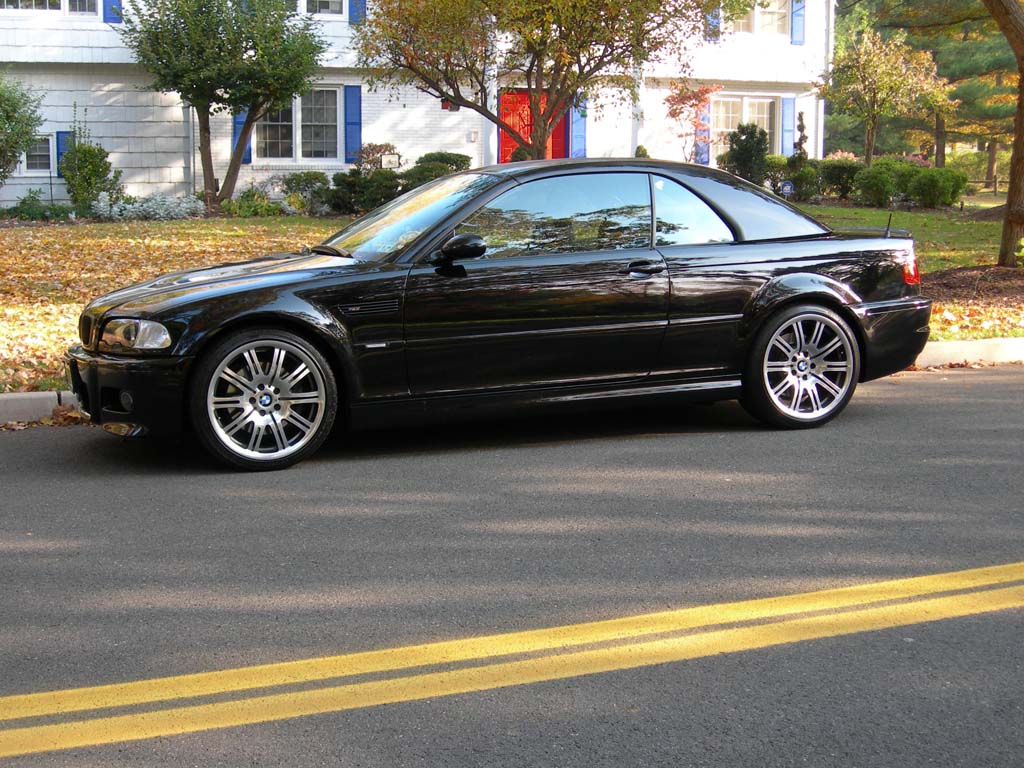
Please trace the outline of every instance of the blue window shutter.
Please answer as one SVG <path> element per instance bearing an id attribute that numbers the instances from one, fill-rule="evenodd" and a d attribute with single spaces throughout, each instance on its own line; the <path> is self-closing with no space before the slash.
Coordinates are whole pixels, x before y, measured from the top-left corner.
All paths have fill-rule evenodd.
<path id="1" fill-rule="evenodd" d="M 586 127 L 587 103 L 584 99 L 579 105 L 572 108 L 571 115 L 570 140 L 570 157 L 579 158 L 586 158 Z"/>
<path id="2" fill-rule="evenodd" d="M 699 164 L 707 166 L 710 165 L 710 107 L 705 105 L 700 115 L 700 120 L 702 125 L 697 131 L 695 137 L 695 161 Z"/>
<path id="3" fill-rule="evenodd" d="M 782 98 L 782 121 L 781 144 L 781 151 L 783 155 L 790 156 L 794 155 L 794 148 L 796 132 L 795 129 L 795 119 L 796 115 L 795 102 L 795 98 Z"/>
<path id="4" fill-rule="evenodd" d="M 102 4 L 103 14 L 103 21 L 106 23 L 122 23 L 121 8 L 121 0 L 103 0 Z"/>
<path id="5" fill-rule="evenodd" d="M 349 24 L 358 24 L 365 20 L 366 12 L 366 4 L 365 0 L 349 0 L 348 8 L 349 12 Z"/>
<path id="6" fill-rule="evenodd" d="M 362 145 L 361 87 L 357 86 L 344 86 L 344 147 L 345 163 L 351 163 L 355 162 Z"/>
<path id="7" fill-rule="evenodd" d="M 56 131 L 56 150 L 57 176 L 62 178 L 63 174 L 60 170 L 60 162 L 63 156 L 71 147 L 73 140 L 73 131 Z"/>
<path id="8" fill-rule="evenodd" d="M 232 152 L 237 145 L 247 116 L 247 112 L 243 111 L 233 115 L 233 127 Z M 251 164 L 251 140 L 245 148 L 242 158 L 242 164 Z"/>
<path id="9" fill-rule="evenodd" d="M 792 0 L 791 19 L 791 44 L 796 45 L 804 45 L 805 41 L 805 0 Z"/>
<path id="10" fill-rule="evenodd" d="M 717 40 L 721 37 L 722 15 L 721 7 L 712 10 L 706 16 L 705 40 Z"/>

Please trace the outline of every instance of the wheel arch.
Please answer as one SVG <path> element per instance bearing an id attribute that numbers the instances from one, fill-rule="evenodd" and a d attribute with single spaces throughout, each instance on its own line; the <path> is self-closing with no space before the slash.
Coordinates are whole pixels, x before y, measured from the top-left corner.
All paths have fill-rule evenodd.
<path id="1" fill-rule="evenodd" d="M 768 282 L 752 298 L 744 315 L 740 332 L 743 368 L 751 355 L 752 346 L 759 333 L 774 317 L 787 308 L 799 304 L 818 305 L 836 312 L 851 328 L 856 340 L 861 361 L 859 381 L 863 381 L 867 355 L 867 341 L 861 320 L 850 304 L 860 303 L 860 297 L 847 286 L 824 276 L 813 274 L 791 274 Z"/>

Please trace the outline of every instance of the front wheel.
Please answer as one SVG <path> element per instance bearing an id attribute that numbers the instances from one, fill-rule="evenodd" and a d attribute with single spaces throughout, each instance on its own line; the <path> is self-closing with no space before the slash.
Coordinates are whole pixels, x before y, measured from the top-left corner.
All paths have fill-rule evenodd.
<path id="1" fill-rule="evenodd" d="M 860 375 L 860 357 L 858 343 L 850 326 L 840 315 L 826 308 L 812 305 L 796 305 L 782 310 L 769 321 L 756 337 L 744 376 L 742 404 L 752 415 L 772 425 L 790 428 L 807 428 L 825 423 L 840 413 L 850 400 Z"/>
<path id="2" fill-rule="evenodd" d="M 337 408 L 337 388 L 332 371 L 321 353 L 302 337 L 286 331 L 253 329 L 232 334 L 213 346 L 199 361 L 190 396 L 190 407 L 193 424 L 200 440 L 209 452 L 228 465 L 249 470 L 271 470 L 287 467 L 309 456 L 323 443 L 332 428 Z"/>

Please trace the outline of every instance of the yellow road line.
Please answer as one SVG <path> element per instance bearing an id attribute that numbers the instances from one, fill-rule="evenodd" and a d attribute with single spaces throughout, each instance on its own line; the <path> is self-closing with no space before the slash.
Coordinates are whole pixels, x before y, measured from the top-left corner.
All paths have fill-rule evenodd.
<path id="1" fill-rule="evenodd" d="M 844 613 L 789 619 L 771 623 L 538 658 L 298 692 L 264 696 L 240 700 L 74 722 L 0 731 L 0 757 L 5 757 L 182 734 L 507 687 L 627 669 L 824 638 L 871 631 L 1024 607 L 1024 585 L 854 610 Z"/>
<path id="2" fill-rule="evenodd" d="M 814 611 L 844 609 L 883 601 L 905 599 L 1024 580 L 1024 562 L 800 594 L 697 607 L 608 620 L 389 649 L 96 686 L 0 697 L 0 721 L 177 699 L 433 665 L 566 648 L 746 621 L 761 620 Z"/>

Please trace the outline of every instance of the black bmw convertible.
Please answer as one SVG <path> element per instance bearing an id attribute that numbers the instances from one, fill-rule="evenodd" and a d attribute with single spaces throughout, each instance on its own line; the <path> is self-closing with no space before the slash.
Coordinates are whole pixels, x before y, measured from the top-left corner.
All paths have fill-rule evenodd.
<path id="1" fill-rule="evenodd" d="M 439 178 L 362 217 L 320 245 L 292 253 L 172 274 L 102 296 L 86 306 L 80 320 L 80 342 L 66 356 L 72 386 L 89 418 L 118 435 L 167 434 L 191 429 L 214 456 L 241 469 L 278 469 L 306 458 L 322 444 L 338 419 L 351 428 L 482 415 L 536 406 L 607 406 L 670 398 L 674 401 L 737 399 L 757 418 L 777 427 L 812 427 L 832 419 L 847 405 L 857 384 L 910 366 L 927 341 L 931 301 L 922 298 L 912 239 L 889 232 L 838 234 L 778 198 L 728 174 L 700 166 L 632 160 L 527 161 Z"/>

